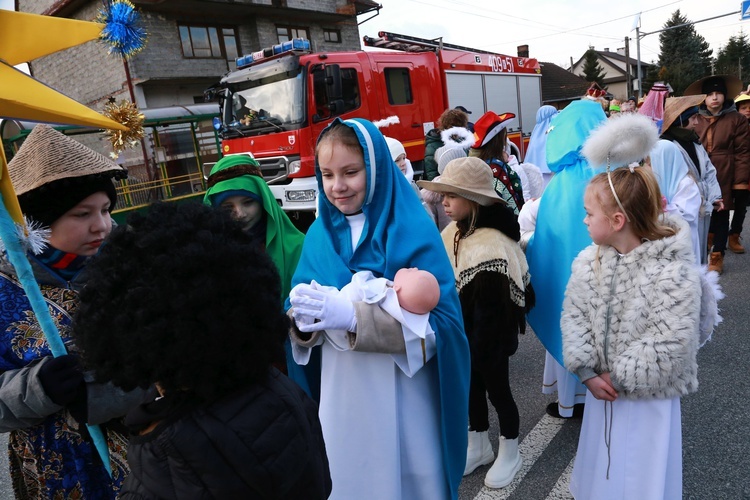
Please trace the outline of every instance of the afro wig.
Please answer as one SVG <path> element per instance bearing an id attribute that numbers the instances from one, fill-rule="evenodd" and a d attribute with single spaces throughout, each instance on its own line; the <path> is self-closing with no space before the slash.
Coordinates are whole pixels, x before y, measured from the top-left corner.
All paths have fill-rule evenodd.
<path id="1" fill-rule="evenodd" d="M 95 369 L 98 382 L 110 381 L 126 390 L 158 383 L 165 393 L 181 392 L 201 401 L 213 400 L 258 382 L 265 377 L 272 361 L 283 358 L 283 344 L 289 326 L 280 301 L 280 278 L 272 261 L 243 231 L 240 225 L 220 210 L 195 203 L 171 204 L 160 203 L 152 206 L 145 215 L 133 214 L 125 225 L 115 228 L 100 253 L 87 268 L 88 279 L 80 294 L 80 304 L 74 319 L 74 333 L 87 367 Z"/>

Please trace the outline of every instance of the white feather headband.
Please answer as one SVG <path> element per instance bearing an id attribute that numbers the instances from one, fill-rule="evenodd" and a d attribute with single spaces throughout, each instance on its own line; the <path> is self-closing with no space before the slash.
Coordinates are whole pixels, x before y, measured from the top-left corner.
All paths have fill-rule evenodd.
<path id="1" fill-rule="evenodd" d="M 459 127 L 457 126 L 441 131 L 441 139 L 445 146 L 460 147 L 464 149 L 470 148 L 476 140 L 473 133 L 464 127 Z"/>
<path id="2" fill-rule="evenodd" d="M 628 113 L 613 117 L 607 120 L 590 134 L 583 146 L 582 153 L 592 167 L 602 167 L 607 166 L 613 169 L 639 162 L 648 156 L 658 140 L 658 131 L 652 120 L 645 116 L 634 113 Z"/>
<path id="3" fill-rule="evenodd" d="M 383 119 L 372 122 L 379 129 L 384 128 L 392 125 L 400 123 L 399 117 L 395 115 Z"/>

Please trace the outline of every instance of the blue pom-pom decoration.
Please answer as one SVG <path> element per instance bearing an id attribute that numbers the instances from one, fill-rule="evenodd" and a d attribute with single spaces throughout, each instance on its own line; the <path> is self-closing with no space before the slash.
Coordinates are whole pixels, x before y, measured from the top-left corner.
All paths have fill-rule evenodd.
<path id="1" fill-rule="evenodd" d="M 104 10 L 100 11 L 97 21 L 105 25 L 99 37 L 108 44 L 110 53 L 115 53 L 125 58 L 130 58 L 144 48 L 147 36 L 146 31 L 140 25 L 140 14 L 135 8 L 133 4 L 126 0 L 115 0 L 108 3 Z"/>

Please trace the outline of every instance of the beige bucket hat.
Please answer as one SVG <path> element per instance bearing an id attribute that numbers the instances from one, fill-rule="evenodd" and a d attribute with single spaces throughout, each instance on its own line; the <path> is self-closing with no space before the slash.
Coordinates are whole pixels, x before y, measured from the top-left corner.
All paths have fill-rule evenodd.
<path id="1" fill-rule="evenodd" d="M 493 175 L 489 166 L 479 158 L 473 157 L 465 157 L 452 160 L 446 165 L 445 169 L 438 179 L 433 181 L 417 181 L 419 186 L 428 190 L 441 193 L 453 193 L 484 206 L 490 205 L 494 203 L 506 203 L 497 193 L 494 189 Z"/>
<path id="2" fill-rule="evenodd" d="M 674 122 L 680 115 L 691 107 L 698 106 L 705 100 L 706 94 L 699 94 L 695 95 L 692 95 L 680 97 L 671 97 L 666 99 L 664 111 L 664 116 L 661 130 L 666 131 L 671 127 Z"/>
<path id="3" fill-rule="evenodd" d="M 17 153 L 8 164 L 9 175 L 17 195 L 21 195 L 56 180 L 108 173 L 113 177 L 125 177 L 125 170 L 120 166 L 111 160 L 47 125 L 39 124 L 30 133 Z"/>

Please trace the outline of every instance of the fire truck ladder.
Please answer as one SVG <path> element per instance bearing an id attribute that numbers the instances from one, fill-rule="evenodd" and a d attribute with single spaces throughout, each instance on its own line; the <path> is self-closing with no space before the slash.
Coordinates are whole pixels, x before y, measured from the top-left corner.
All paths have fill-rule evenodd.
<path id="1" fill-rule="evenodd" d="M 364 36 L 363 41 L 366 46 L 413 52 L 437 51 L 447 49 L 476 53 L 493 54 L 493 52 L 456 45 L 452 44 L 444 43 L 441 38 L 433 39 L 427 39 L 389 32 L 380 31 L 377 38 Z"/>

